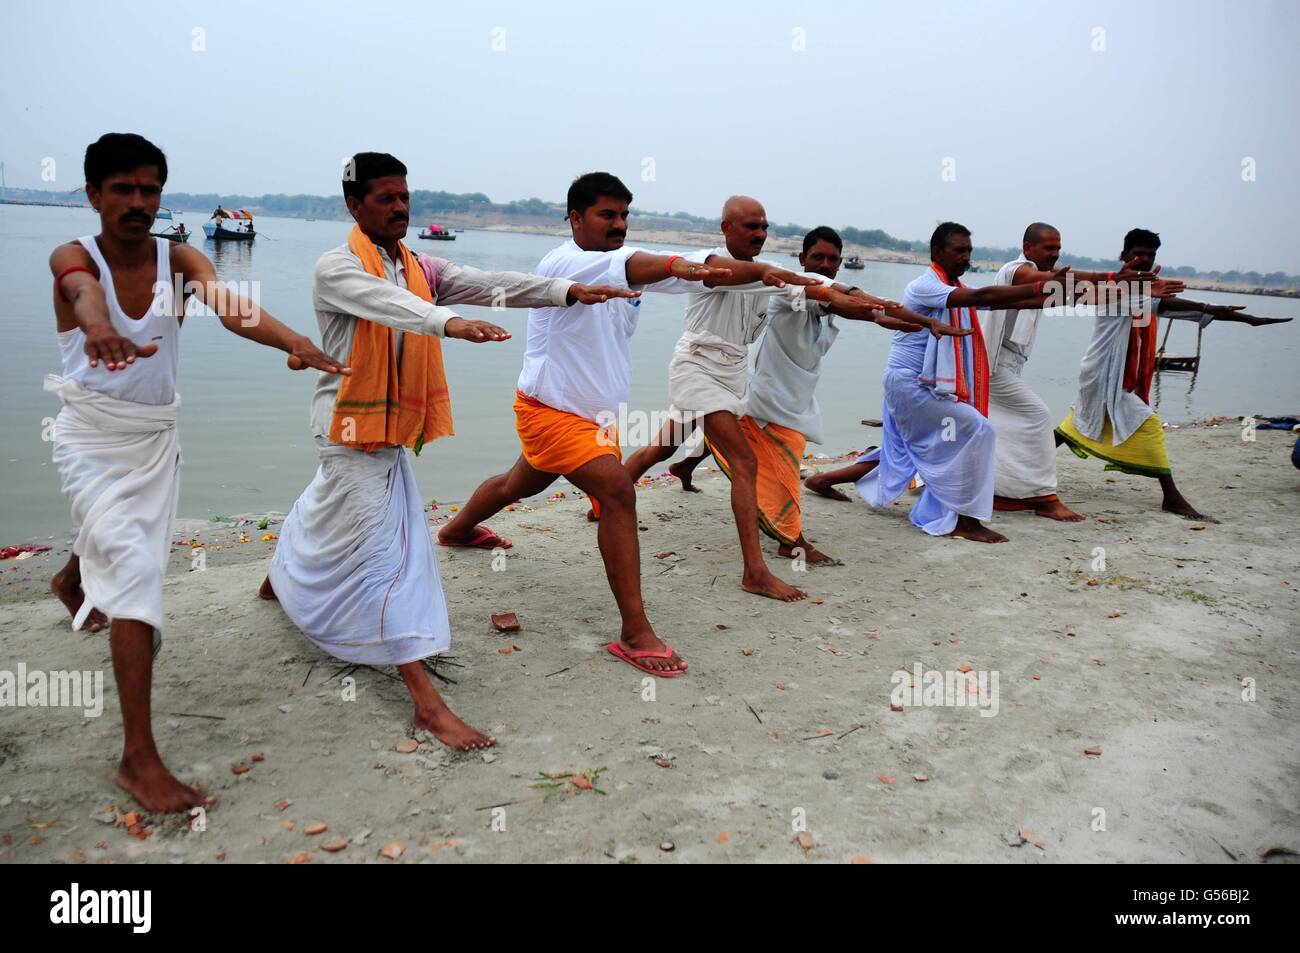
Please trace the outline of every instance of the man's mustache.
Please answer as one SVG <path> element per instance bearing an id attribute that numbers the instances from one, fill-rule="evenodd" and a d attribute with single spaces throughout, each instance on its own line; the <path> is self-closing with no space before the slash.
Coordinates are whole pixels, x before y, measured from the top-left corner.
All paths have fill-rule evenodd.
<path id="1" fill-rule="evenodd" d="M 120 218 L 121 223 L 140 221 L 146 224 L 150 222 L 150 218 L 142 213 L 127 213 Z"/>
<path id="2" fill-rule="evenodd" d="M 611 238 L 620 237 L 626 237 L 626 230 L 611 230 L 607 232 L 607 237 Z"/>

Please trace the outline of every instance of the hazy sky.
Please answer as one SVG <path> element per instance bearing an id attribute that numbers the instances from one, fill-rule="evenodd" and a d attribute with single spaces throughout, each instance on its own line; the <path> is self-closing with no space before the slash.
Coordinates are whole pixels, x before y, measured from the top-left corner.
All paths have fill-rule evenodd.
<path id="1" fill-rule="evenodd" d="M 168 154 L 174 191 L 334 194 L 343 156 L 365 149 L 393 152 L 409 166 L 412 188 L 486 192 L 496 202 L 535 196 L 558 201 L 577 173 L 604 168 L 625 179 L 641 208 L 715 215 L 726 195 L 741 191 L 761 198 L 772 221 L 879 227 L 901 238 L 924 238 L 941 218 L 963 221 L 982 245 L 1015 245 L 1029 220 L 1043 219 L 1061 227 L 1067 252 L 1114 257 L 1128 227 L 1151 227 L 1163 235 L 1162 261 L 1206 268 L 1300 272 L 1293 220 L 1300 207 L 1300 2 L 1256 0 L 1050 4 L 1041 2 L 527 3 L 152 2 L 88 3 L 18 0 L 0 7 L 0 154 L 9 186 L 75 188 L 85 145 L 105 131 L 136 131 L 156 141 Z M 41 181 L 45 158 L 54 159 L 55 183 Z M 1253 160 L 1254 181 L 1243 181 L 1243 161 Z"/>

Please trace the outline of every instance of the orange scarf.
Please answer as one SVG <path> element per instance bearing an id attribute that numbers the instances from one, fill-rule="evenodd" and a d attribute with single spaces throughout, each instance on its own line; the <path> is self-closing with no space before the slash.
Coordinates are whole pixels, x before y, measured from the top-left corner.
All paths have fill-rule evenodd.
<path id="1" fill-rule="evenodd" d="M 1123 387 L 1125 391 L 1133 392 L 1146 403 L 1150 403 L 1150 389 L 1154 374 L 1156 359 L 1157 319 L 1155 313 L 1146 315 L 1145 327 L 1140 327 L 1135 324 L 1131 327 L 1126 357 Z"/>
<path id="2" fill-rule="evenodd" d="M 454 433 L 450 400 L 443 364 L 441 342 L 437 337 L 413 333 L 404 334 L 400 373 L 396 353 L 396 332 L 389 327 L 358 315 L 349 359 L 352 375 L 342 377 L 328 436 L 331 442 L 367 451 L 390 446 L 409 446 L 418 454 L 425 443 Z M 386 277 L 379 248 L 356 226 L 349 236 L 348 245 L 367 273 L 382 278 Z M 415 255 L 402 243 L 398 243 L 408 291 L 432 303 L 432 292 Z"/>
<path id="3" fill-rule="evenodd" d="M 963 357 L 963 338 L 955 336 L 948 337 L 954 349 L 956 381 L 955 385 L 957 400 L 973 405 L 983 416 L 988 417 L 989 380 L 990 371 L 981 327 L 974 307 L 968 307 L 970 326 L 973 330 L 971 338 L 974 381 L 968 382 Z M 942 267 L 932 261 L 931 268 L 945 285 L 961 288 L 967 287 L 959 281 L 950 279 Z M 949 309 L 950 324 L 955 328 L 962 328 L 960 308 Z"/>

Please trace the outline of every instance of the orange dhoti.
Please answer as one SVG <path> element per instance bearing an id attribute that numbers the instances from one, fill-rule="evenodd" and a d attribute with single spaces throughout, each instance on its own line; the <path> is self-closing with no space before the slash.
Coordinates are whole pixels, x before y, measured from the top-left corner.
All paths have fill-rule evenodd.
<path id="1" fill-rule="evenodd" d="M 568 475 L 599 456 L 609 455 L 621 461 L 617 429 L 613 424 L 604 427 L 586 418 L 556 409 L 516 391 L 514 406 L 517 432 L 525 461 L 535 469 L 549 473 Z M 599 515 L 599 503 L 592 497 L 592 509 Z"/>
<path id="2" fill-rule="evenodd" d="M 801 492 L 800 465 L 806 446 L 806 437 L 797 431 L 771 422 L 760 428 L 749 416 L 739 418 L 740 426 L 756 458 L 756 494 L 760 528 L 769 536 L 783 544 L 793 545 L 802 532 L 800 498 Z M 731 477 L 730 466 L 713 444 L 707 444 L 725 475 Z"/>

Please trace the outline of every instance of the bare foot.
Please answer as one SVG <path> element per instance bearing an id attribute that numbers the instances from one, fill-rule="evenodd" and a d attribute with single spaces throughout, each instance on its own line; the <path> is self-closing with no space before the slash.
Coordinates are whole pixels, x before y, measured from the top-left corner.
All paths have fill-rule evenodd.
<path id="1" fill-rule="evenodd" d="M 85 597 L 79 579 L 72 578 L 60 571 L 51 579 L 50 590 L 66 607 L 74 619 L 80 610 Z M 87 632 L 97 632 L 107 627 L 109 621 L 102 611 L 95 607 L 89 614 L 81 629 Z"/>
<path id="2" fill-rule="evenodd" d="M 814 474 L 804 481 L 807 488 L 818 495 L 835 500 L 851 502 L 850 498 L 827 482 L 823 474 Z"/>
<path id="3" fill-rule="evenodd" d="M 1046 501 L 1035 506 L 1033 511 L 1039 516 L 1065 522 L 1078 522 L 1087 519 L 1084 515 L 1068 509 L 1060 500 Z"/>
<path id="4" fill-rule="evenodd" d="M 181 813 L 197 806 L 210 806 L 215 800 L 204 795 L 195 788 L 181 782 L 170 773 L 156 754 L 153 758 L 143 758 L 130 763 L 124 758 L 120 765 L 116 780 L 117 784 L 134 798 L 148 813 Z"/>
<path id="5" fill-rule="evenodd" d="M 686 492 L 698 493 L 703 492 L 698 488 L 693 486 L 693 478 L 694 464 L 685 459 L 669 466 L 667 471 L 681 482 L 681 489 Z"/>
<path id="6" fill-rule="evenodd" d="M 742 579 L 742 587 L 744 591 L 774 599 L 779 601 L 790 602 L 800 601 L 808 598 L 807 593 L 781 580 L 764 567 L 759 572 L 753 574 L 746 572 Z"/>
<path id="7" fill-rule="evenodd" d="M 778 555 L 785 558 L 795 559 L 797 555 L 801 555 L 808 566 L 840 566 L 844 565 L 843 561 L 817 550 L 811 543 L 803 542 L 793 545 L 781 544 L 778 548 Z M 796 553 L 799 549 L 802 553 Z"/>
<path id="8" fill-rule="evenodd" d="M 412 725 L 416 732 L 427 731 L 444 744 L 457 750 L 470 751 L 490 747 L 496 745 L 496 739 L 478 732 L 460 719 L 447 706 L 443 705 L 423 713 L 417 712 L 413 720 Z"/>
<path id="9" fill-rule="evenodd" d="M 259 589 L 258 594 L 261 599 L 266 600 L 276 600 L 277 598 L 268 575 L 264 580 Z"/>
<path id="10" fill-rule="evenodd" d="M 1209 523 L 1220 523 L 1217 519 L 1202 514 L 1196 510 L 1184 499 L 1180 497 L 1174 500 L 1166 499 L 1162 504 L 1162 510 L 1192 521 L 1201 521 Z"/>
<path id="11" fill-rule="evenodd" d="M 955 538 L 961 538 L 984 543 L 1002 543 L 1008 541 L 1007 537 L 983 525 L 978 521 L 961 515 L 958 520 L 957 526 L 950 535 Z"/>
<path id="12" fill-rule="evenodd" d="M 636 636 L 630 635 L 625 631 L 620 634 L 619 644 L 627 652 L 641 651 L 661 652 L 669 647 L 650 630 L 647 630 Z M 652 670 L 665 672 L 676 671 L 685 672 L 689 667 L 674 650 L 670 657 L 664 658 L 641 657 L 636 660 L 638 664 Z"/>

